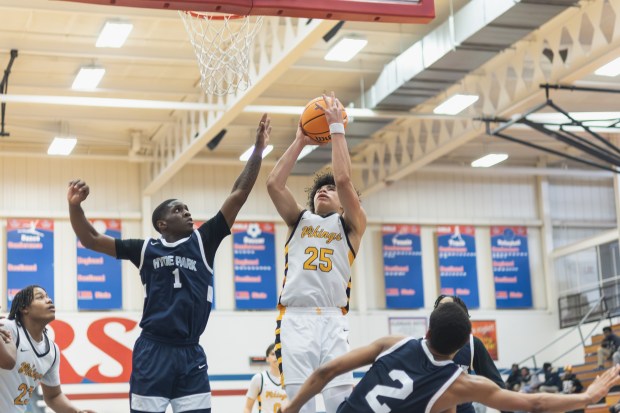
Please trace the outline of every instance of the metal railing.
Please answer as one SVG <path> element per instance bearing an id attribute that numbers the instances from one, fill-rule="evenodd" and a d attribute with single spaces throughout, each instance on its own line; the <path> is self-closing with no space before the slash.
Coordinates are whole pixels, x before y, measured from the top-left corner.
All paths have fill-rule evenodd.
<path id="1" fill-rule="evenodd" d="M 619 279 L 615 278 L 601 282 L 593 288 L 583 290 L 558 298 L 558 304 L 560 328 L 565 328 L 577 325 L 584 318 L 585 314 L 590 314 L 586 322 L 596 321 L 602 317 L 612 317 L 620 315 L 620 284 Z M 604 306 L 597 311 L 591 311 L 601 297 L 605 297 Z"/>
<path id="2" fill-rule="evenodd" d="M 517 363 L 521 365 L 527 361 L 532 359 L 534 370 L 538 370 L 536 356 L 543 352 L 556 343 L 559 342 L 576 330 L 578 330 L 581 341 L 560 355 L 551 360 L 546 360 L 553 364 L 571 352 L 578 347 L 586 345 L 586 340 L 589 339 L 604 319 L 604 317 L 598 317 L 598 320 L 589 332 L 584 336 L 583 332 L 581 328 L 583 324 L 593 321 L 591 316 L 594 314 L 609 316 L 609 312 L 607 310 L 606 300 L 605 296 L 601 295 L 594 305 L 589 310 L 579 321 L 575 326 L 556 339 L 541 348 L 530 356 Z M 600 312 L 595 312 L 595 310 L 600 308 Z"/>

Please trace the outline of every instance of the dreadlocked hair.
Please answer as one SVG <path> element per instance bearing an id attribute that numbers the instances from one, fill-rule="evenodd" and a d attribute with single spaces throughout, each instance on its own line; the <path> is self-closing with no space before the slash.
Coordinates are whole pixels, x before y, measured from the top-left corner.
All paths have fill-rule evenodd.
<path id="1" fill-rule="evenodd" d="M 453 302 L 459 305 L 467 315 L 469 317 L 471 317 L 468 311 L 468 309 L 466 305 L 463 300 L 459 297 L 455 295 L 447 295 L 441 294 L 443 295 L 439 295 L 434 304 L 434 309 L 436 309 L 444 298 L 449 297 L 453 300 Z"/>
<path id="2" fill-rule="evenodd" d="M 314 198 L 319 189 L 326 185 L 335 185 L 335 179 L 331 171 L 327 171 L 322 173 L 317 173 L 314 177 L 313 185 L 305 189 L 308 196 L 308 200 L 307 205 L 312 213 L 316 213 L 315 212 Z M 359 198 L 362 195 L 356 190 Z"/>
<path id="3" fill-rule="evenodd" d="M 17 325 L 22 325 L 22 315 L 21 311 L 30 305 L 34 299 L 34 292 L 35 288 L 40 288 L 44 290 L 42 286 L 36 285 L 30 285 L 20 290 L 14 297 L 11 306 L 8 318 L 10 320 L 15 320 Z"/>

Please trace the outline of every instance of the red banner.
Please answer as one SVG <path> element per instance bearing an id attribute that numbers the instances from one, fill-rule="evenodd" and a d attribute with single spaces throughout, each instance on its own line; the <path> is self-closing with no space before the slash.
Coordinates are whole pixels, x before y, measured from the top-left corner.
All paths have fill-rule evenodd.
<path id="1" fill-rule="evenodd" d="M 480 339 L 483 343 L 493 360 L 498 361 L 498 348 L 497 339 L 496 320 L 472 320 L 472 334 Z"/>

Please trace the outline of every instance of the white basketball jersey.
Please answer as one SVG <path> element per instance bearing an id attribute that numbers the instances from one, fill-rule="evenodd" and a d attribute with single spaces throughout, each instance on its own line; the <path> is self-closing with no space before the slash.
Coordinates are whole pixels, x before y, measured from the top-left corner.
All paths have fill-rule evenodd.
<path id="1" fill-rule="evenodd" d="M 342 217 L 336 213 L 323 217 L 304 210 L 290 236 L 285 248 L 286 256 L 286 266 L 284 284 L 280 299 L 280 304 L 286 307 L 341 307 L 345 314 L 348 310 L 350 287 L 350 268 L 353 262 L 355 255 L 346 234 Z"/>
<path id="2" fill-rule="evenodd" d="M 0 412 L 24 412 L 29 404 L 32 393 L 37 391 L 37 388 L 41 382 L 49 386 L 60 386 L 59 371 L 59 349 L 51 339 L 44 338 L 40 343 L 36 343 L 25 331 L 23 327 L 18 327 L 13 320 L 1 319 L 2 328 L 11 331 L 14 342 L 17 346 L 16 361 L 15 367 L 11 370 L 0 369 Z"/>
<path id="3" fill-rule="evenodd" d="M 276 413 L 281 406 L 283 401 L 287 398 L 286 392 L 282 388 L 279 381 L 280 377 L 279 376 L 273 377 L 266 371 L 260 373 L 262 377 L 262 390 L 259 394 L 257 399 L 259 404 L 259 413 Z"/>

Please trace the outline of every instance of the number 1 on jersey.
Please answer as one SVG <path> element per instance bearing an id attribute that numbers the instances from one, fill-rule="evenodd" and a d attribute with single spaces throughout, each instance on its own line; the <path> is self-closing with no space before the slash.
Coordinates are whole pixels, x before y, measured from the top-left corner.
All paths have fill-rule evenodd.
<path id="1" fill-rule="evenodd" d="M 176 268 L 173 272 L 174 278 L 174 282 L 173 286 L 176 290 L 176 288 L 180 288 L 182 287 L 182 283 L 180 281 L 180 272 L 178 268 Z"/>

